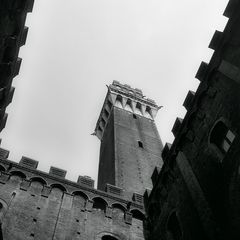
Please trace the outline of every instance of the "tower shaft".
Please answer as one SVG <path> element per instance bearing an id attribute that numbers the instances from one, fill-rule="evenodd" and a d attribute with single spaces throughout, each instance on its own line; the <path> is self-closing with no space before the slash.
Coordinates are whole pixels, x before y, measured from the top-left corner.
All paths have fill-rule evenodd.
<path id="1" fill-rule="evenodd" d="M 158 108 L 154 101 L 149 99 L 144 98 L 141 91 L 137 89 L 133 89 L 127 85 L 122 85 L 115 81 L 110 85 L 96 129 L 96 134 L 101 140 L 99 168 L 98 181 L 98 188 L 104 190 L 107 183 L 120 187 L 129 192 L 136 192 L 142 194 L 146 188 L 152 188 L 151 176 L 153 171 L 156 166 L 160 167 L 162 164 L 161 154 L 162 148 L 162 143 L 155 125 L 154 118 L 157 112 Z"/>

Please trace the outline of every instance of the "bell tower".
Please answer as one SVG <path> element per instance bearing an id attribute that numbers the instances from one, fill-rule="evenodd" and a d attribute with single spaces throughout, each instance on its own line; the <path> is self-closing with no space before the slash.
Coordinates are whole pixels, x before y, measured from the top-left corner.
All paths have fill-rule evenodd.
<path id="1" fill-rule="evenodd" d="M 96 126 L 95 132 L 97 136 L 101 141 L 99 166 L 98 175 L 98 189 L 104 190 L 107 183 L 111 184 L 124 189 L 125 191 L 143 194 L 146 188 L 152 188 L 151 176 L 155 167 L 162 167 L 161 153 L 163 146 L 155 124 L 154 119 L 159 108 L 153 100 L 144 97 L 141 90 L 132 88 L 128 85 L 121 85 L 118 81 L 114 81 L 108 88 L 108 91 L 98 120 Z"/>

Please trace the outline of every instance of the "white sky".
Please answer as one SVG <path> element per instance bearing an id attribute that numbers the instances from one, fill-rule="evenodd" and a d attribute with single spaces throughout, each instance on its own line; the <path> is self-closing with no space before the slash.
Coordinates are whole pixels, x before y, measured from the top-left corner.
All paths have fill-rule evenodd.
<path id="1" fill-rule="evenodd" d="M 99 147 L 100 143 L 97 138 L 90 135 L 94 130 L 107 90 L 105 84 L 110 84 L 114 79 L 141 89 L 146 96 L 153 99 L 160 105 L 165 106 L 159 111 L 156 121 L 157 126 L 164 143 L 173 141 L 171 130 L 176 117 L 183 117 L 185 113 L 182 104 L 189 90 L 195 90 L 198 85 L 198 81 L 194 77 L 202 60 L 208 62 L 213 52 L 207 47 L 216 29 L 223 30 L 227 20 L 222 14 L 229 0 L 95 0 L 36 0 L 33 12 L 27 16 L 27 24 L 29 31 L 26 45 L 21 49 L 20 54 L 23 60 L 19 76 L 15 78 L 13 84 L 16 88 L 12 104 L 7 109 L 9 115 L 6 127 L 2 133 L 2 147 L 10 150 L 10 159 L 18 162 L 22 155 L 30 157 L 39 161 L 39 169 L 47 172 L 51 165 L 68 170 L 67 178 L 76 182 L 78 175 L 88 175 L 96 179 L 97 175 Z"/>

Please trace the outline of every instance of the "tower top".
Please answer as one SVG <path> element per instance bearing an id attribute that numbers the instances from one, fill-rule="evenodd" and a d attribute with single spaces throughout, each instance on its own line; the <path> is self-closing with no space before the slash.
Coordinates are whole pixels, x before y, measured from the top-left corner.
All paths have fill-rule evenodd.
<path id="1" fill-rule="evenodd" d="M 113 80 L 112 84 L 108 85 L 108 90 L 101 112 L 95 128 L 95 133 L 101 141 L 107 123 L 112 111 L 112 107 L 117 107 L 137 115 L 153 120 L 157 113 L 160 108 L 155 102 L 154 100 L 145 97 L 140 89 L 134 88 L 126 84 L 121 84 L 119 81 Z"/>

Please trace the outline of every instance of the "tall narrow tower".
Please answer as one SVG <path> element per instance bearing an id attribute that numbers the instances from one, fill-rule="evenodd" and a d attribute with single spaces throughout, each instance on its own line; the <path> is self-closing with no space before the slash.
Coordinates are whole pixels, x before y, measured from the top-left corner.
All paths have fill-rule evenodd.
<path id="1" fill-rule="evenodd" d="M 108 88 L 107 96 L 106 96 L 101 113 L 97 123 L 95 131 L 97 136 L 101 141 L 98 180 L 98 189 L 104 190 L 107 183 L 123 188 L 126 191 L 143 194 L 146 188 L 152 188 L 151 176 L 153 171 L 156 166 L 160 167 L 162 164 L 161 154 L 162 148 L 162 143 L 157 130 L 154 120 L 158 110 L 158 107 L 154 101 L 143 96 L 142 91 L 138 89 L 134 89 L 127 85 L 121 85 L 118 81 L 114 81 Z"/>

